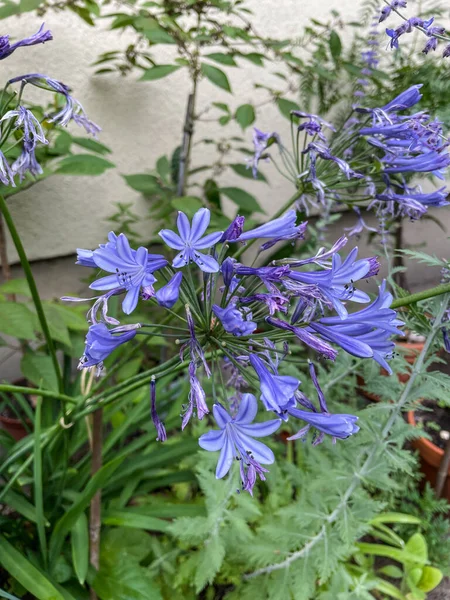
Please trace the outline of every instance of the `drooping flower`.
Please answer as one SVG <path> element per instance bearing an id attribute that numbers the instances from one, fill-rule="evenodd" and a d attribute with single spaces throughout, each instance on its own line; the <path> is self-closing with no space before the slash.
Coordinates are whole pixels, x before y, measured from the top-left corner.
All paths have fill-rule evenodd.
<path id="1" fill-rule="evenodd" d="M 351 237 L 356 236 L 358 239 L 363 231 L 374 232 L 379 232 L 376 228 L 371 227 L 367 225 L 361 215 L 359 207 L 354 207 L 353 209 L 358 216 L 357 222 L 353 227 L 345 228 L 344 229 L 347 233 L 348 237 Z"/>
<path id="2" fill-rule="evenodd" d="M 261 358 L 255 354 L 249 354 L 250 362 L 255 371 L 260 381 L 261 400 L 267 410 L 275 411 L 280 417 L 285 419 L 285 412 L 289 406 L 295 405 L 295 400 L 294 395 L 301 382 L 292 376 L 281 376 L 276 373 L 271 372 Z"/>
<path id="3" fill-rule="evenodd" d="M 312 410 L 306 411 L 292 406 L 288 411 L 290 415 L 301 419 L 307 423 L 299 432 L 287 439 L 292 440 L 304 437 L 309 430 L 311 426 L 320 432 L 313 442 L 315 446 L 323 441 L 325 434 L 332 436 L 334 442 L 336 438 L 345 439 L 351 435 L 357 433 L 360 428 L 355 424 L 359 417 L 348 414 L 333 414 L 328 411 L 326 400 L 318 381 L 313 363 L 309 361 L 309 367 L 310 375 L 317 392 L 321 412 L 317 412 L 312 402 L 303 395 L 303 398 L 298 397 L 299 401 Z"/>
<path id="4" fill-rule="evenodd" d="M 245 220 L 245 217 L 238 215 L 231 223 L 228 228 L 224 232 L 220 241 L 222 243 L 229 241 L 235 241 L 239 238 L 242 233 Z"/>
<path id="5" fill-rule="evenodd" d="M 27 150 L 35 148 L 37 141 L 41 142 L 43 144 L 48 144 L 44 131 L 39 121 L 31 111 L 23 106 L 19 106 L 16 110 L 11 110 L 4 114 L 0 121 L 1 122 L 14 119 L 14 123 L 13 127 L 15 130 L 20 128 L 23 129 L 23 136 L 24 144 Z"/>
<path id="6" fill-rule="evenodd" d="M 180 347 L 180 360 L 184 360 L 184 351 L 188 348 L 191 363 L 195 366 L 200 362 L 203 364 L 207 376 L 210 377 L 211 373 L 209 368 L 201 345 L 196 338 L 195 329 L 195 325 L 189 305 L 186 305 L 185 307 L 189 333 L 189 340 Z"/>
<path id="7" fill-rule="evenodd" d="M 190 383 L 189 402 L 184 413 L 182 423 L 182 429 L 184 429 L 188 423 L 192 415 L 195 407 L 197 413 L 198 420 L 202 420 L 205 415 L 210 412 L 206 403 L 206 395 L 196 375 L 196 366 L 193 360 L 189 365 L 189 373 Z"/>
<path id="8" fill-rule="evenodd" d="M 135 337 L 136 330 L 142 326 L 138 324 L 117 327 L 113 329 L 109 329 L 104 323 L 96 323 L 90 326 L 86 338 L 86 344 L 84 353 L 79 362 L 78 369 L 94 367 L 96 365 L 100 371 L 103 362 L 117 347 L 127 342 Z"/>
<path id="9" fill-rule="evenodd" d="M 43 169 L 37 161 L 34 148 L 27 149 L 25 145 L 24 145 L 21 153 L 11 166 L 11 172 L 13 176 L 18 175 L 19 177 L 19 181 L 22 182 L 28 173 L 35 177 L 39 176 L 43 173 Z"/>
<path id="10" fill-rule="evenodd" d="M 417 84 L 419 85 L 414 85 L 402 92 L 392 100 L 381 108 L 380 110 L 386 113 L 401 111 L 410 108 L 416 104 L 421 100 L 422 96 L 420 90 L 423 86 L 423 84 Z"/>
<path id="11" fill-rule="evenodd" d="M 273 433 L 279 428 L 281 420 L 277 419 L 259 423 L 252 423 L 257 413 L 257 402 L 254 396 L 250 394 L 243 394 L 237 414 L 233 418 L 221 404 L 214 404 L 213 409 L 214 417 L 219 429 L 210 431 L 199 438 L 199 446 L 208 451 L 221 451 L 216 470 L 216 478 L 220 479 L 226 475 L 237 458 L 240 462 L 240 470 L 243 489 L 251 494 L 258 474 L 261 480 L 265 480 L 264 473 L 268 472 L 261 465 L 272 464 L 275 460 L 273 452 L 264 444 L 252 438 L 259 437 L 265 437 Z"/>
<path id="12" fill-rule="evenodd" d="M 296 327 L 279 319 L 271 317 L 269 317 L 265 320 L 272 326 L 291 332 L 302 342 L 313 349 L 321 355 L 328 359 L 335 360 L 337 353 L 332 347 L 303 327 Z"/>
<path id="13" fill-rule="evenodd" d="M 290 210 L 283 216 L 241 234 L 237 240 L 241 242 L 253 239 L 271 239 L 270 245 L 272 245 L 281 240 L 285 240 L 303 238 L 307 226 L 307 222 L 296 225 L 297 216 L 295 210 Z M 271 246 L 268 246 L 264 245 L 264 250 Z"/>
<path id="14" fill-rule="evenodd" d="M 373 276 L 378 272 L 379 266 L 378 260 L 374 257 L 367 259 L 356 260 L 358 248 L 354 247 L 343 263 L 338 253 L 333 255 L 331 269 L 325 269 L 321 271 L 301 272 L 303 271 L 290 271 L 288 277 L 296 281 L 307 284 L 314 284 L 319 288 L 325 299 L 331 302 L 341 319 L 347 318 L 348 313 L 343 303 L 346 299 L 359 303 L 365 303 L 370 301 L 370 297 L 365 292 L 355 289 L 354 282 L 365 277 Z"/>
<path id="15" fill-rule="evenodd" d="M 288 309 L 289 302 L 289 298 L 281 294 L 269 293 L 259 293 L 249 296 L 243 296 L 239 298 L 239 302 L 243 304 L 249 304 L 254 302 L 258 302 L 266 304 L 270 315 L 274 315 L 278 311 L 286 313 Z"/>
<path id="16" fill-rule="evenodd" d="M 268 156 L 263 156 L 263 154 L 271 145 L 275 143 L 280 144 L 280 139 L 278 134 L 274 132 L 272 133 L 265 133 L 258 129 L 254 127 L 253 133 L 254 155 L 250 163 L 252 170 L 253 177 L 256 179 L 258 174 L 258 164 L 262 157 L 266 160 L 270 160 Z"/>
<path id="17" fill-rule="evenodd" d="M 316 136 L 324 142 L 328 141 L 327 140 L 323 132 L 324 127 L 329 129 L 334 132 L 336 132 L 336 130 L 332 124 L 326 121 L 317 115 L 303 112 L 303 111 L 294 110 L 290 113 L 300 119 L 305 119 L 305 121 L 301 121 L 298 127 L 298 131 L 305 131 L 309 135 L 313 137 Z"/>
<path id="18" fill-rule="evenodd" d="M 120 234 L 117 238 L 115 244 L 108 244 L 95 250 L 93 254 L 93 259 L 96 265 L 105 271 L 113 274 L 100 278 L 90 285 L 90 289 L 105 290 L 121 287 L 127 292 L 122 305 L 125 314 L 129 314 L 137 307 L 140 291 L 146 298 L 154 295 L 153 284 L 156 280 L 152 273 L 152 268 L 149 264 L 147 248 L 141 247 L 136 251 L 131 249 L 129 242 L 124 234 Z M 156 264 L 161 265 L 160 258 Z"/>
<path id="19" fill-rule="evenodd" d="M 160 419 L 157 412 L 156 405 L 156 385 L 155 376 L 152 376 L 150 385 L 151 395 L 151 416 L 152 420 L 157 432 L 157 436 L 156 441 L 160 441 L 163 442 L 167 440 L 167 434 L 164 425 Z"/>
<path id="20" fill-rule="evenodd" d="M 185 266 L 191 262 L 195 262 L 203 272 L 212 273 L 219 271 L 219 265 L 216 259 L 198 251 L 210 248 L 220 241 L 224 232 L 218 232 L 203 236 L 210 222 L 210 211 L 206 208 L 202 208 L 197 211 L 192 220 L 192 228 L 187 217 L 183 212 L 179 211 L 178 215 L 177 224 L 179 235 L 171 230 L 164 229 L 159 232 L 160 236 L 169 247 L 180 251 L 173 261 L 172 266 L 175 268 L 180 268 Z"/>
<path id="21" fill-rule="evenodd" d="M 0 182 L 5 185 L 15 187 L 14 174 L 4 154 L 0 150 Z"/>
<path id="22" fill-rule="evenodd" d="M 10 35 L 0 36 L 0 61 L 11 55 L 17 48 L 35 45 L 37 44 L 44 43 L 53 39 L 51 32 L 49 30 L 45 30 L 45 24 L 42 24 L 38 31 L 34 34 L 10 45 L 9 36 Z"/>
<path id="23" fill-rule="evenodd" d="M 255 330 L 257 326 L 257 322 L 251 321 L 252 316 L 250 312 L 244 313 L 239 310 L 233 305 L 229 305 L 228 307 L 222 308 L 215 303 L 212 308 L 214 313 L 220 320 L 225 330 L 226 331 L 238 337 L 251 335 Z"/>
<path id="24" fill-rule="evenodd" d="M 179 272 L 174 275 L 166 285 L 161 288 L 156 292 L 155 297 L 158 303 L 162 306 L 168 308 L 172 308 L 177 301 L 179 297 L 179 293 L 182 280 L 182 274 L 183 273 Z"/>

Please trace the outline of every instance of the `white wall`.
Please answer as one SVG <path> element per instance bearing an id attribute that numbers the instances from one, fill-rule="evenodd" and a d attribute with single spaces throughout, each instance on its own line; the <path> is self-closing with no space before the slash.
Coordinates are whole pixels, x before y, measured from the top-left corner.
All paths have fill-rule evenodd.
<path id="1" fill-rule="evenodd" d="M 70 254 L 77 247 L 94 247 L 103 240 L 109 228 L 104 219 L 113 213 L 113 202 L 133 202 L 138 213 L 146 217 L 147 207 L 142 197 L 124 184 L 120 174 L 142 172 L 153 166 L 158 156 L 172 151 L 179 142 L 184 116 L 186 96 L 189 90 L 187 77 L 182 71 L 156 82 L 137 82 L 134 75 L 124 78 L 114 75 L 94 76 L 91 64 L 100 53 L 126 45 L 129 37 L 97 27 L 92 29 L 69 11 L 60 13 L 51 12 L 45 16 L 46 25 L 51 29 L 55 40 L 44 45 L 20 49 L 1 63 L 3 79 L 29 72 L 40 72 L 65 82 L 73 88 L 75 97 L 81 101 L 91 119 L 103 127 L 100 140 L 113 150 L 112 160 L 118 167 L 97 178 L 64 177 L 56 176 L 11 199 L 10 205 L 30 258 L 39 259 Z M 310 17 L 328 19 L 330 8 L 338 9 L 344 17 L 355 17 L 355 0 L 322 0 L 318 2 L 295 0 L 248 0 L 255 13 L 255 26 L 262 33 L 279 37 L 298 37 Z M 265 96 L 254 92 L 253 81 L 280 82 L 269 74 L 275 68 L 260 69 L 243 60 L 241 69 L 227 69 L 235 94 L 227 99 L 232 107 Z M 271 188 L 236 177 L 227 177 L 225 185 L 247 186 L 269 212 L 292 194 L 292 187 L 270 169 Z M 18 39 L 36 32 L 42 20 L 31 13 L 18 18 L 14 17 L 1 21 L 2 32 Z M 283 131 L 286 123 L 275 107 L 268 105 L 262 112 L 258 124 L 262 129 Z M 201 84 L 200 106 L 204 106 L 212 99 L 224 98 L 222 92 L 206 81 Z M 203 123 L 197 133 L 210 137 L 221 136 L 223 129 Z M 169 62 L 170 46 L 160 46 L 157 57 L 160 62 Z M 199 165 L 207 147 L 203 146 L 193 158 Z M 10 244 L 10 258 L 16 261 L 16 256 Z M 144 220 L 141 227 L 151 227 L 151 222 Z M 240 135 L 240 129 L 236 127 L 235 134 Z"/>

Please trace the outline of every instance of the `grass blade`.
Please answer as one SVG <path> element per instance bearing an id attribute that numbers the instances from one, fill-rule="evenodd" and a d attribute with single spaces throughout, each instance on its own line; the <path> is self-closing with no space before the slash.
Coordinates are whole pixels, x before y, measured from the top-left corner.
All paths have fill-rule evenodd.
<path id="1" fill-rule="evenodd" d="M 47 543 L 45 529 L 45 521 L 43 497 L 42 474 L 42 462 L 41 437 L 41 419 L 42 397 L 37 398 L 35 413 L 34 450 L 34 497 L 36 512 L 36 521 L 40 547 L 44 565 L 47 566 Z"/>
<path id="2" fill-rule="evenodd" d="M 89 544 L 88 521 L 84 512 L 82 512 L 71 531 L 71 539 L 72 559 L 75 573 L 80 584 L 84 585 L 88 570 L 89 558 Z"/>

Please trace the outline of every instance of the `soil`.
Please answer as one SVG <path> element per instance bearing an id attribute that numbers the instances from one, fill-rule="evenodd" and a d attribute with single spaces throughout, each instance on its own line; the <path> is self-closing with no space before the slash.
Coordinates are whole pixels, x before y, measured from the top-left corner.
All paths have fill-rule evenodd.
<path id="1" fill-rule="evenodd" d="M 428 401 L 426 400 L 422 402 L 422 405 L 430 410 L 421 410 L 419 409 L 415 411 L 415 418 L 418 426 L 430 435 L 432 440 L 435 445 L 444 450 L 446 446 L 447 442 L 450 437 L 450 412 L 448 408 L 442 408 L 434 401 Z"/>

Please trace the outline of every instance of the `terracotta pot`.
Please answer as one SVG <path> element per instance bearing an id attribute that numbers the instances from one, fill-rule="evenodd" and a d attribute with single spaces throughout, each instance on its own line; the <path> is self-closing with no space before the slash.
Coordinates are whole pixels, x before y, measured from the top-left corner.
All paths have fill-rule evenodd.
<path id="1" fill-rule="evenodd" d="M 427 481 L 434 487 L 436 482 L 437 475 L 440 463 L 444 454 L 444 451 L 429 440 L 423 437 L 413 440 L 412 443 L 413 447 L 419 451 L 421 466 L 421 470 L 424 474 Z M 443 488 L 442 497 L 445 497 L 450 503 L 450 468 L 449 466 L 448 474 Z M 415 412 L 410 410 L 407 414 L 408 423 L 413 426 L 416 426 Z"/>
<path id="2" fill-rule="evenodd" d="M 0 429 L 7 431 L 17 442 L 22 439 L 28 435 L 28 433 L 20 419 L 3 416 L 0 415 Z"/>
<path id="3" fill-rule="evenodd" d="M 407 342 L 397 341 L 395 345 L 402 347 L 405 352 L 404 355 L 407 362 L 412 365 L 415 361 L 422 350 L 424 346 L 424 342 Z M 379 396 L 371 392 L 365 391 L 365 380 L 359 374 L 357 377 L 357 383 L 359 387 L 358 391 L 364 395 L 367 398 L 375 402 L 379 402 L 381 400 Z M 402 383 L 406 383 L 410 377 L 410 373 L 397 373 L 398 380 Z M 383 367 L 380 371 L 381 375 L 388 376 L 388 372 Z"/>

